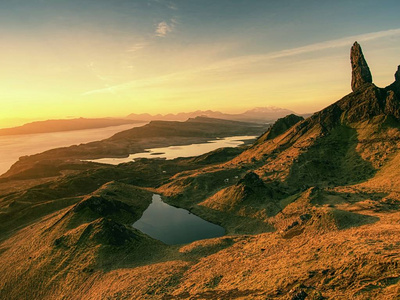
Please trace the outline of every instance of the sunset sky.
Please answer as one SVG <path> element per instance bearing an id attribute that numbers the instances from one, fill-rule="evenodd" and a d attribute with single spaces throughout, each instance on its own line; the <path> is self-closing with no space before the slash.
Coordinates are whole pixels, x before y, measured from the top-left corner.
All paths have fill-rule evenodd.
<path id="1" fill-rule="evenodd" d="M 27 121 L 53 118 L 125 116 L 131 113 L 164 113 L 210 109 L 233 113 L 256 107 L 273 105 L 304 113 L 319 110 L 350 92 L 350 75 L 349 50 L 355 39 L 360 43 L 372 72 L 374 81 L 379 87 L 393 83 L 395 70 L 400 63 L 400 1 L 374 1 L 253 0 L 10 0 L 0 2 L 0 30 L 1 36 L 0 59 L 0 127 L 14 126 Z"/>

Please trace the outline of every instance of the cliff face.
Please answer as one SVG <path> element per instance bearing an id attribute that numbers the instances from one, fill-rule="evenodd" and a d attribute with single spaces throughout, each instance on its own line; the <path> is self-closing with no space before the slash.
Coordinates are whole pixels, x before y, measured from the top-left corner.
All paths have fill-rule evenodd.
<path id="1" fill-rule="evenodd" d="M 274 138 L 282 134 L 288 130 L 290 128 L 299 122 L 304 120 L 304 118 L 303 117 L 292 114 L 291 114 L 277 120 L 272 126 L 259 140 L 259 142 L 265 140 L 269 140 Z"/>
<path id="2" fill-rule="evenodd" d="M 352 45 L 350 56 L 351 60 L 352 72 L 352 82 L 351 84 L 353 92 L 367 83 L 372 83 L 372 76 L 367 63 L 365 59 L 360 45 L 356 42 Z"/>
<path id="3" fill-rule="evenodd" d="M 119 166 L 100 166 L 96 169 L 50 178 L 36 186 L 10 178 L 8 191 L 0 184 L 0 299 L 81 299 L 144 299 L 399 299 L 400 265 L 400 190 L 400 68 L 395 75 L 395 82 L 384 88 L 375 86 L 359 45 L 352 47 L 353 92 L 305 120 L 295 116 L 289 116 L 280 120 L 250 147 L 242 150 L 223 149 L 194 158 L 174 160 L 146 160 Z M 165 196 L 164 201 L 223 226 L 231 236 L 197 241 L 191 244 L 169 246 L 148 237 L 130 226 L 148 206 L 155 191 Z M 185 131 L 189 125 L 202 133 L 207 127 L 197 127 L 199 119 L 183 123 L 171 124 L 164 133 L 164 139 L 176 128 Z M 131 137 L 135 131 L 116 135 L 116 145 Z M 218 121 L 202 120 L 212 128 L 223 125 Z M 161 122 L 156 122 L 147 127 L 159 126 Z"/>
<path id="4" fill-rule="evenodd" d="M 260 211 L 265 209 L 265 216 L 275 212 L 275 207 L 267 207 L 268 203 L 274 202 L 310 187 L 325 188 L 364 182 L 374 177 L 381 167 L 389 163 L 399 147 L 400 133 L 400 94 L 399 69 L 395 75 L 395 82 L 384 88 L 378 87 L 372 83 L 372 76 L 359 44 L 355 42 L 351 49 L 352 81 L 353 92 L 305 120 L 295 116 L 288 116 L 277 121 L 266 133 L 261 136 L 253 146 L 222 166 L 185 174 L 174 179 L 160 188 L 160 192 L 172 197 L 183 197 L 188 194 L 197 199 L 208 198 L 202 202 L 206 207 L 223 210 L 230 205 L 224 205 L 235 196 L 235 209 L 242 215 L 251 216 L 256 214 L 251 210 L 257 207 Z M 259 195 L 253 195 L 251 205 L 248 200 L 248 193 L 239 193 L 236 185 L 220 188 L 205 183 L 204 177 L 210 176 L 210 180 L 224 176 L 230 171 L 235 175 L 229 181 L 235 184 L 249 171 L 257 174 L 266 185 Z"/>
<path id="5" fill-rule="evenodd" d="M 381 88 L 372 83 L 372 75 L 365 59 L 360 45 L 356 41 L 351 48 L 350 56 L 352 71 L 352 80 L 351 85 L 353 92 L 343 97 L 343 98 L 317 113 L 312 116 L 304 122 L 303 127 L 307 124 L 316 125 L 321 125 L 324 129 L 328 129 L 340 124 L 347 124 L 366 122 L 371 122 L 377 117 L 383 118 L 392 117 L 400 121 L 400 65 L 394 76 L 396 81 L 384 88 Z"/>
<path id="6" fill-rule="evenodd" d="M 245 265 L 251 277 L 238 289 L 243 292 L 251 288 L 251 282 L 273 278 L 277 282 L 278 274 L 286 274 L 280 283 L 269 283 L 276 291 L 268 294 L 272 299 L 332 299 L 336 297 L 350 299 L 398 299 L 400 291 L 393 289 L 394 284 L 398 285 L 400 274 L 397 263 L 391 257 L 385 244 L 393 245 L 392 238 L 384 233 L 400 231 L 400 193 L 398 189 L 400 182 L 400 68 L 395 75 L 395 82 L 384 88 L 372 84 L 372 76 L 359 45 L 355 42 L 351 51 L 352 77 L 352 92 L 341 99 L 305 120 L 288 117 L 277 121 L 252 147 L 226 163 L 178 174 L 159 188 L 159 192 L 169 196 L 171 203 L 193 207 L 193 211 L 223 225 L 229 233 L 242 234 L 255 233 L 264 224 L 272 225 L 277 232 L 260 234 L 247 244 L 244 253 L 254 255 L 254 265 Z M 191 296 L 204 289 L 199 282 L 210 269 L 223 278 L 218 288 L 226 288 L 244 268 L 233 269 L 236 263 L 244 266 L 243 255 L 238 255 L 231 247 L 202 261 L 203 273 L 198 269 L 192 272 L 192 281 L 179 291 L 183 292 L 190 288 Z M 311 255 L 310 266 L 295 267 L 295 257 Z M 365 255 L 360 252 L 369 247 L 369 242 L 363 237 L 374 240 L 374 250 Z M 285 256 L 295 243 L 299 246 L 298 254 Z M 391 284 L 381 278 L 397 278 Z M 264 282 L 260 290 L 268 289 L 268 284 Z M 221 272 L 223 264 L 227 264 L 226 273 Z M 334 245 L 340 245 L 340 250 L 333 250 Z M 396 271 L 388 267 L 396 263 Z M 367 257 L 372 253 L 378 253 L 376 257 Z M 389 223 L 393 217 L 398 223 Z M 271 269 L 279 270 L 272 275 Z M 317 246 L 320 240 L 324 247 Z M 245 295 L 250 298 L 254 293 Z M 372 283 L 376 289 L 371 289 Z"/>

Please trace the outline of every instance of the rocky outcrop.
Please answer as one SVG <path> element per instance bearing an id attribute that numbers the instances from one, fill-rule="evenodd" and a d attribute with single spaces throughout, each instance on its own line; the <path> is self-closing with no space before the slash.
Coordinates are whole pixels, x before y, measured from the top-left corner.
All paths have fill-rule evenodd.
<path id="1" fill-rule="evenodd" d="M 263 141 L 272 139 L 282 134 L 299 122 L 304 120 L 304 118 L 303 117 L 292 114 L 291 114 L 279 119 L 278 119 L 266 133 L 265 135 L 260 138 L 261 140 L 259 141 Z"/>
<path id="2" fill-rule="evenodd" d="M 134 213 L 131 207 L 127 204 L 120 201 L 114 200 L 112 199 L 108 200 L 101 196 L 94 195 L 88 197 L 76 205 L 73 209 L 74 212 L 77 213 L 87 209 L 93 213 L 99 216 L 104 217 L 123 211 Z"/>
<path id="3" fill-rule="evenodd" d="M 106 219 L 102 218 L 88 225 L 87 230 L 86 230 L 89 237 L 93 241 L 98 244 L 107 245 L 120 246 L 124 244 L 129 241 L 135 240 L 139 240 L 138 236 L 134 232 L 123 225 L 111 220 Z"/>
<path id="4" fill-rule="evenodd" d="M 352 72 L 352 81 L 351 85 L 354 92 L 359 88 L 368 83 L 372 83 L 372 76 L 370 70 L 362 52 L 361 46 L 356 42 L 352 45 L 350 56 L 351 60 Z"/>
<path id="5" fill-rule="evenodd" d="M 352 83 L 353 93 L 348 94 L 340 100 L 315 114 L 302 123 L 304 130 L 310 130 L 313 126 L 317 125 L 322 127 L 324 131 L 328 131 L 341 124 L 349 124 L 363 122 L 373 122 L 374 118 L 379 116 L 378 120 L 383 120 L 390 116 L 400 121 L 400 65 L 395 74 L 395 82 L 385 88 L 381 88 L 372 84 L 372 77 L 370 71 L 359 44 L 355 42 L 351 49 Z"/>
<path id="6" fill-rule="evenodd" d="M 250 170 L 240 181 L 239 179 L 238 185 L 241 184 L 254 188 L 264 187 L 264 183 L 257 174 L 251 171 Z"/>
<path id="7" fill-rule="evenodd" d="M 394 75 L 395 79 L 395 81 L 384 89 L 388 92 L 389 97 L 392 97 L 393 95 L 397 98 L 400 98 L 400 65 L 399 65 Z"/>
<path id="8" fill-rule="evenodd" d="M 141 236 L 137 235 L 134 230 L 112 220 L 104 218 L 100 218 L 84 225 L 83 226 L 82 231 L 77 230 L 68 232 L 55 240 L 54 241 L 53 245 L 60 248 L 80 247 L 84 248 L 90 245 L 102 245 L 121 246 L 129 242 L 141 240 Z M 74 238 L 73 235 L 79 231 L 79 238 Z"/>

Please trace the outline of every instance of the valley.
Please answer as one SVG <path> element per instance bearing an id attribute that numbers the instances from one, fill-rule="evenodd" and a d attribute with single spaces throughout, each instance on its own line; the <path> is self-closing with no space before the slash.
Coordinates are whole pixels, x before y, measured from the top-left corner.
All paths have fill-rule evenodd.
<path id="1" fill-rule="evenodd" d="M 354 42 L 350 55 L 352 66 L 352 92 L 324 109 L 305 119 L 292 114 L 279 119 L 269 128 L 249 123 L 199 117 L 183 122 L 153 121 L 142 127 L 126 130 L 102 141 L 51 150 L 22 158 L 0 177 L 0 299 L 300 299 L 397 299 L 400 295 L 400 191 L 398 187 L 400 183 L 400 67 L 396 70 L 394 82 L 383 89 L 375 85 L 359 44 Z M 154 200 L 154 194 L 160 195 L 166 204 L 185 209 L 192 214 L 223 228 L 225 235 L 181 244 L 164 243 L 131 226 L 142 218 Z M 205 142 L 213 138 L 252 134 L 259 137 L 252 143 L 233 148 L 220 148 L 199 156 L 168 159 L 141 159 L 116 165 L 82 161 L 108 157 L 126 157 L 146 149 Z"/>

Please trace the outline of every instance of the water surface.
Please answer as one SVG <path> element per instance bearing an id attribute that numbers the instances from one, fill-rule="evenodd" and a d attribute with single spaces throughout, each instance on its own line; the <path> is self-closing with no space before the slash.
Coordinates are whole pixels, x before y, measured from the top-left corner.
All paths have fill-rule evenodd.
<path id="1" fill-rule="evenodd" d="M 165 203 L 161 200 L 161 196 L 154 194 L 150 205 L 145 211 L 140 219 L 132 225 L 133 227 L 152 237 L 170 245 L 175 244 L 180 244 L 189 243 L 198 240 L 219 237 L 225 234 L 224 228 L 215 224 L 206 221 L 184 209 L 176 208 Z"/>
<path id="2" fill-rule="evenodd" d="M 198 156 L 220 148 L 227 147 L 236 147 L 243 144 L 247 140 L 251 140 L 256 138 L 256 136 L 235 136 L 212 140 L 205 143 L 192 144 L 188 145 L 163 147 L 158 148 L 146 149 L 145 152 L 132 154 L 127 157 L 121 158 L 104 158 L 92 160 L 87 161 L 108 164 L 117 165 L 121 163 L 125 163 L 133 161 L 140 158 L 157 158 L 174 159 L 180 157 L 189 157 Z"/>
<path id="3" fill-rule="evenodd" d="M 82 130 L 55 132 L 49 133 L 27 134 L 22 135 L 0 136 L 0 174 L 4 173 L 22 156 L 36 154 L 48 150 L 60 147 L 64 147 L 82 143 L 86 143 L 107 138 L 118 132 L 132 128 L 145 125 L 147 123 L 136 123 L 134 124 L 130 124 L 101 128 Z"/>

